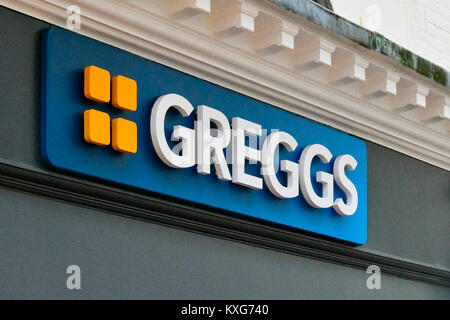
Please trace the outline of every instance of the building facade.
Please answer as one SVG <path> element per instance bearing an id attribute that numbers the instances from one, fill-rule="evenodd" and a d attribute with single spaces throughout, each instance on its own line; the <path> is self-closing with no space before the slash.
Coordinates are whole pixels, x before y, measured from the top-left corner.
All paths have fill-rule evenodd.
<path id="1" fill-rule="evenodd" d="M 2 0 L 0 10 L 1 39 L 0 150 L 0 246 L 1 298 L 108 299 L 444 299 L 450 298 L 450 125 L 450 93 L 446 70 L 404 49 L 372 32 L 357 26 L 308 1 L 204 0 L 148 1 Z M 345 136 L 342 147 L 352 153 L 356 149 L 346 141 L 358 140 L 365 145 L 364 176 L 361 181 L 367 196 L 358 205 L 364 205 L 366 240 L 359 243 L 346 232 L 328 233 L 322 229 L 258 216 L 258 210 L 268 210 L 271 217 L 277 212 L 261 203 L 234 202 L 235 194 L 245 192 L 251 200 L 253 191 L 227 182 L 225 195 L 206 199 L 207 195 L 190 196 L 193 189 L 203 190 L 201 185 L 175 186 L 161 191 L 167 180 L 161 179 L 151 187 L 137 178 L 128 180 L 120 175 L 120 164 L 112 168 L 118 172 L 101 174 L 108 165 L 94 164 L 91 172 L 77 166 L 82 154 L 59 154 L 69 149 L 72 142 L 53 144 L 57 137 L 46 136 L 49 132 L 65 135 L 73 127 L 58 118 L 43 120 L 43 113 L 50 110 L 45 101 L 62 102 L 51 106 L 57 110 L 66 108 L 64 100 L 58 100 L 58 94 L 69 90 L 68 101 L 81 99 L 83 84 L 80 68 L 78 85 L 68 88 L 55 66 L 69 64 L 87 55 L 94 61 L 109 61 L 124 68 L 130 78 L 137 77 L 150 63 L 173 75 L 171 86 L 182 81 L 177 93 L 192 84 L 191 96 L 208 96 L 208 92 L 195 91 L 194 81 L 223 95 L 223 104 L 230 99 L 245 99 L 249 104 L 230 109 L 248 119 L 280 117 L 296 136 L 295 120 L 310 127 L 312 137 L 320 129 L 326 137 Z M 112 152 L 134 153 L 112 136 Z M 43 41 L 49 29 L 62 36 L 46 46 Z M 148 124 L 152 105 L 137 104 L 138 111 L 144 110 Z M 112 105 L 127 108 L 115 95 L 113 82 Z M 43 149 L 47 142 L 53 153 L 49 160 Z M 380 282 L 372 282 L 374 271 L 380 269 Z M 138 97 L 148 93 L 143 88 L 138 80 Z M 154 169 L 156 175 L 168 168 L 162 164 Z M 80 130 L 78 143 L 86 143 L 87 139 Z M 209 179 L 213 191 L 221 181 Z M 133 113 L 120 113 L 124 118 L 133 120 Z M 79 126 L 81 131 L 84 110 L 79 112 Z M 138 135 L 138 148 L 142 148 L 142 136 Z M 224 111 L 230 122 L 233 114 Z M 80 43 L 88 43 L 87 47 L 76 47 Z M 137 176 L 146 174 L 136 169 Z"/>

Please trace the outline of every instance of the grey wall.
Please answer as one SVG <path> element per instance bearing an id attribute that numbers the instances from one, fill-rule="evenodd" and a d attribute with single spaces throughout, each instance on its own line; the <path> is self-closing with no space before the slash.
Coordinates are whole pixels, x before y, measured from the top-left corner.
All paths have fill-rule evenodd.
<path id="1" fill-rule="evenodd" d="M 372 251 L 396 256 L 450 269 L 450 172 L 432 166 L 417 160 L 372 143 L 367 143 L 368 149 L 368 240 L 364 248 Z"/>
<path id="2" fill-rule="evenodd" d="M 385 275 L 382 281 L 382 291 L 368 291 L 365 286 L 366 274 L 360 270 L 278 252 L 123 217 L 12 190 L 0 189 L 0 298 L 72 298 L 320 298 L 450 298 L 450 290 L 446 287 Z M 357 250 L 429 266 L 446 271 L 450 271 L 450 173 L 367 141 L 368 158 L 368 242 Z M 52 172 L 43 166 L 39 154 L 40 33 L 48 24 L 7 9 L 0 6 L 0 42 L 4 47 L 0 52 L 0 161 L 45 172 Z M 76 292 L 65 289 L 65 266 L 77 263 L 82 268 L 83 290 Z"/>
<path id="3" fill-rule="evenodd" d="M 399 298 L 426 299 L 450 298 L 449 288 L 383 275 L 381 282 L 381 290 L 367 290 L 366 285 L 367 276 L 363 271 L 238 243 L 142 222 L 22 193 L 0 189 L 0 275 L 0 298 L 138 298 L 197 299 L 286 299 L 309 298 L 343 299 L 348 298 Z M 81 268 L 81 291 L 66 290 L 66 266 L 76 264 Z"/>

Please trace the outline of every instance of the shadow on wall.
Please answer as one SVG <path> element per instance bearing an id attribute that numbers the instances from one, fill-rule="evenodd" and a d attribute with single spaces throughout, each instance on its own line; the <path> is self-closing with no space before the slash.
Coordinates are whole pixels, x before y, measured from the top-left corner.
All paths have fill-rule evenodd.
<path id="1" fill-rule="evenodd" d="M 322 6 L 331 11 L 333 11 L 333 7 L 331 3 L 331 0 L 314 0 L 312 1 Z"/>

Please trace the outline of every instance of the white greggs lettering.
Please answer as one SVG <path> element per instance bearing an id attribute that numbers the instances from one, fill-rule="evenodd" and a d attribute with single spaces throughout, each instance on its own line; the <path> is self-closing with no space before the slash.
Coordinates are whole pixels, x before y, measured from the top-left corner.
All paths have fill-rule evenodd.
<path id="1" fill-rule="evenodd" d="M 278 198 L 293 198 L 299 196 L 299 188 L 309 205 L 316 208 L 328 208 L 332 206 L 337 213 L 343 216 L 349 216 L 354 214 L 358 205 L 358 194 L 354 184 L 349 180 L 345 173 L 345 169 L 354 170 L 357 166 L 357 161 L 350 155 L 340 155 L 335 159 L 333 167 L 333 174 L 321 171 L 316 173 L 316 182 L 322 184 L 322 197 L 315 193 L 311 179 L 311 164 L 314 158 L 318 157 L 323 163 L 329 163 L 333 157 L 331 153 L 324 145 L 316 144 L 307 146 L 302 152 L 298 163 L 287 160 L 281 160 L 281 171 L 287 175 L 287 185 L 282 185 L 276 175 L 274 159 L 274 155 L 280 144 L 290 152 L 294 151 L 298 145 L 297 141 L 288 133 L 280 131 L 271 133 L 265 140 L 260 151 L 245 144 L 246 137 L 256 137 L 261 136 L 262 128 L 259 124 L 237 117 L 232 118 L 232 130 L 227 118 L 222 112 L 204 105 L 198 106 L 196 124 L 193 129 L 178 125 L 173 127 L 171 141 L 180 141 L 178 145 L 181 152 L 175 153 L 169 146 L 166 140 L 164 129 L 164 124 L 167 111 L 171 108 L 177 109 L 183 117 L 189 116 L 195 108 L 186 98 L 176 94 L 168 94 L 158 98 L 153 107 L 151 114 L 151 138 L 157 154 L 164 163 L 173 168 L 186 168 L 197 165 L 197 172 L 203 174 L 210 174 L 211 160 L 219 179 L 228 181 L 254 189 L 263 189 L 263 179 L 269 190 Z M 245 164 L 247 160 L 261 163 L 261 177 L 251 175 L 245 172 Z M 223 150 L 229 145 L 231 139 L 232 151 L 232 172 L 230 173 Z M 346 196 L 346 200 L 339 198 L 333 201 L 334 182 L 343 190 Z M 212 135 L 211 122 L 217 127 L 216 134 Z"/>

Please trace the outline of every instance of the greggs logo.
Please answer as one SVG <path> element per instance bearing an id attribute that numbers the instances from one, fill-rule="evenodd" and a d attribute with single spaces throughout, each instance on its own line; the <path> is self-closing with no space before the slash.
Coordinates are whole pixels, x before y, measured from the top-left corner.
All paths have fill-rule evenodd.
<path id="1" fill-rule="evenodd" d="M 86 142 L 101 146 L 106 146 L 112 144 L 112 148 L 117 151 L 125 153 L 137 153 L 137 128 L 136 123 L 122 118 L 116 118 L 111 121 L 109 114 L 93 109 L 89 109 L 84 112 L 84 138 Z M 84 69 L 84 94 L 87 99 L 100 103 L 109 103 L 111 99 L 111 77 L 108 71 L 95 66 L 89 66 Z M 112 77 L 112 106 L 119 109 L 132 112 L 137 110 L 137 85 L 135 80 L 120 75 Z"/>
<path id="2" fill-rule="evenodd" d="M 335 212 L 343 216 L 350 216 L 356 212 L 358 204 L 358 193 L 356 188 L 346 175 L 346 170 L 356 170 L 357 164 L 355 158 L 348 154 L 338 156 L 334 162 L 332 174 L 322 171 L 316 173 L 315 181 L 311 180 L 311 164 L 315 157 L 325 164 L 332 160 L 333 155 L 325 146 L 318 144 L 309 145 L 303 151 L 298 161 L 281 160 L 280 166 L 274 162 L 275 154 L 281 146 L 293 153 L 299 144 L 289 133 L 277 130 L 266 137 L 260 150 L 246 145 L 246 137 L 260 137 L 262 133 L 262 125 L 237 117 L 233 117 L 231 126 L 225 114 L 218 110 L 205 105 L 198 106 L 196 124 L 193 129 L 178 125 L 174 126 L 170 140 L 179 142 L 178 148 L 171 148 L 166 140 L 165 131 L 165 117 L 170 108 L 174 108 L 184 117 L 189 116 L 194 110 L 192 104 L 185 98 L 177 94 L 167 94 L 158 98 L 152 108 L 150 123 L 151 138 L 157 154 L 164 163 L 173 168 L 188 168 L 196 165 L 198 174 L 210 174 L 211 164 L 215 167 L 216 174 L 219 179 L 257 190 L 263 189 L 263 181 L 274 196 L 284 199 L 299 197 L 300 190 L 308 204 L 315 208 L 334 208 Z M 126 153 L 137 153 L 137 127 L 134 122 L 121 118 L 116 118 L 111 121 L 109 114 L 93 109 L 84 112 L 84 137 L 87 142 L 102 146 L 110 145 L 110 122 L 112 122 L 112 146 L 114 150 Z M 94 66 L 84 68 L 84 93 L 86 98 L 101 103 L 108 103 L 110 99 L 110 75 L 108 71 Z M 137 88 L 136 81 L 119 75 L 112 78 L 112 106 L 127 111 L 137 111 Z M 260 176 L 245 173 L 245 164 L 249 161 L 261 165 Z M 287 186 L 279 182 L 276 170 L 279 166 L 287 178 Z M 346 199 L 340 198 L 334 199 L 335 184 L 345 193 Z M 231 172 L 228 166 L 225 150 L 231 144 Z M 313 189 L 313 182 L 322 186 L 320 195 Z M 213 125 L 218 129 L 212 135 Z"/>
<path id="3" fill-rule="evenodd" d="M 367 153 L 364 141 L 266 103 L 193 76 L 71 32 L 51 27 L 43 36 L 42 69 L 41 152 L 44 163 L 58 170 L 63 170 L 132 188 L 221 210 L 221 214 L 234 213 L 343 240 L 359 244 L 365 243 L 367 236 Z M 298 106 L 286 106 L 295 112 Z"/>

